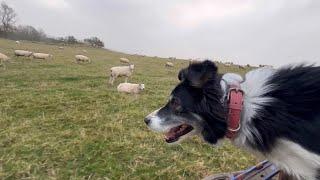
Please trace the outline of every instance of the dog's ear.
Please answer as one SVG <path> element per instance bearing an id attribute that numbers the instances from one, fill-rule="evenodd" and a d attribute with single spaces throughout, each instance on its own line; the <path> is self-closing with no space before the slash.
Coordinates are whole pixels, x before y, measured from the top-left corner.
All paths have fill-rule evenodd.
<path id="1" fill-rule="evenodd" d="M 180 81 L 186 80 L 190 82 L 191 85 L 195 87 L 200 88 L 210 80 L 214 80 L 216 78 L 217 72 L 217 66 L 212 62 L 208 60 L 207 60 L 200 63 L 198 63 L 190 64 L 188 68 L 183 69 L 179 72 L 179 76 L 178 76 Z"/>

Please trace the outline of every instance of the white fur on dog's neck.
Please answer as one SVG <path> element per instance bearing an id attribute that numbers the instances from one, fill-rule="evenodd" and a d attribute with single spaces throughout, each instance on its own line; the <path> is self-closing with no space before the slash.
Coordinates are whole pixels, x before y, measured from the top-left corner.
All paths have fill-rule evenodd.
<path id="1" fill-rule="evenodd" d="M 244 102 L 241 117 L 241 128 L 236 136 L 232 141 L 235 145 L 251 152 L 259 156 L 266 158 L 277 165 L 288 173 L 295 176 L 299 179 L 316 179 L 317 171 L 320 166 L 320 156 L 308 151 L 298 144 L 285 139 L 278 139 L 274 146 L 269 153 L 263 154 L 256 149 L 250 148 L 249 144 L 255 144 L 254 136 L 259 138 L 260 136 L 258 131 L 252 123 L 252 117 L 258 116 L 257 111 L 265 105 L 273 101 L 273 98 L 265 97 L 263 95 L 273 89 L 272 85 L 266 85 L 269 78 L 277 71 L 271 68 L 261 68 L 248 72 L 245 76 L 244 82 L 241 77 L 242 76 L 232 73 L 228 73 L 223 76 L 220 84 L 225 97 L 227 94 L 229 86 L 235 83 L 239 83 L 241 88 L 244 92 Z"/>
<path id="2" fill-rule="evenodd" d="M 233 142 L 235 145 L 243 147 L 250 142 L 254 142 L 253 136 L 260 137 L 258 132 L 255 127 L 251 124 L 251 120 L 256 114 L 257 110 L 265 104 L 270 102 L 273 100 L 270 98 L 262 97 L 262 95 L 269 91 L 273 87 L 265 85 L 268 80 L 273 74 L 276 70 L 269 68 L 260 68 L 247 73 L 244 80 L 240 75 L 233 73 L 227 73 L 223 75 L 220 83 L 222 90 L 224 94 L 223 100 L 227 94 L 229 85 L 239 85 L 244 92 L 244 100 L 243 108 L 241 116 L 241 128 Z"/>
<path id="3" fill-rule="evenodd" d="M 223 75 L 220 82 L 221 88 L 223 92 L 224 96 L 223 94 L 222 102 L 224 100 L 227 94 L 228 88 L 229 87 L 232 85 L 240 86 L 240 84 L 243 80 L 243 79 L 240 75 L 233 73 L 227 73 Z"/>
<path id="4" fill-rule="evenodd" d="M 260 137 L 260 136 L 256 128 L 252 124 L 251 119 L 257 115 L 258 110 L 268 103 L 272 102 L 273 98 L 265 97 L 262 95 L 268 92 L 273 88 L 269 85 L 266 85 L 266 83 L 273 74 L 274 74 L 275 70 L 270 68 L 261 68 L 248 72 L 245 76 L 245 80 L 240 86 L 244 93 L 243 108 L 241 118 L 241 129 L 238 136 L 234 139 L 234 143 L 238 145 L 242 145 L 247 144 L 247 141 L 254 142 L 253 136 Z"/>

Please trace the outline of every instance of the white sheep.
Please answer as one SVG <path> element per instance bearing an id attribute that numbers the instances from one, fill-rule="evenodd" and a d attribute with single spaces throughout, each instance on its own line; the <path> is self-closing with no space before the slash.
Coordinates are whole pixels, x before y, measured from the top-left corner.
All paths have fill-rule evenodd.
<path id="1" fill-rule="evenodd" d="M 44 53 L 33 53 L 32 56 L 33 58 L 38 59 L 48 59 L 53 57 L 53 55 Z"/>
<path id="2" fill-rule="evenodd" d="M 124 77 L 126 77 L 125 81 L 127 84 L 128 79 L 132 74 L 134 69 L 134 65 L 130 65 L 128 66 L 119 66 L 113 67 L 109 70 L 111 71 L 109 82 L 112 86 L 114 82 L 114 80 L 118 77 L 126 76 Z"/>
<path id="3" fill-rule="evenodd" d="M 82 51 L 85 53 L 89 52 L 88 51 L 84 49 Z"/>
<path id="4" fill-rule="evenodd" d="M 129 59 L 125 58 L 120 58 L 120 62 L 125 63 L 130 63 Z"/>
<path id="5" fill-rule="evenodd" d="M 3 66 L 4 71 L 6 68 L 6 67 L 5 63 L 10 60 L 10 58 L 4 54 L 0 53 L 0 66 Z"/>
<path id="6" fill-rule="evenodd" d="M 21 44 L 20 41 L 15 41 L 16 44 L 19 45 Z"/>
<path id="7" fill-rule="evenodd" d="M 64 48 L 65 47 L 62 46 L 58 47 L 58 49 L 63 50 Z"/>
<path id="8" fill-rule="evenodd" d="M 174 67 L 174 64 L 171 62 L 166 62 L 165 67 Z"/>
<path id="9" fill-rule="evenodd" d="M 91 61 L 89 57 L 82 55 L 77 55 L 75 56 L 76 62 L 77 63 L 82 62 L 86 62 L 90 63 Z"/>
<path id="10" fill-rule="evenodd" d="M 0 60 L 4 62 L 4 61 L 8 61 L 10 58 L 4 54 L 0 53 Z"/>
<path id="11" fill-rule="evenodd" d="M 33 53 L 33 52 L 22 50 L 15 50 L 14 52 L 15 56 L 21 56 L 30 57 Z"/>
<path id="12" fill-rule="evenodd" d="M 138 94 L 142 91 L 144 90 L 145 86 L 144 84 L 140 84 L 126 83 L 120 83 L 117 88 L 118 92 L 130 93 L 131 94 Z"/>

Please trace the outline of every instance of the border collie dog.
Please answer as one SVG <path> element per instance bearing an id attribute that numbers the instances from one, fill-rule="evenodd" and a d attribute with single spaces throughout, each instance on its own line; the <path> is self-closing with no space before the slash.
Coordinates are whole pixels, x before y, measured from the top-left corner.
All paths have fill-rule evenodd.
<path id="1" fill-rule="evenodd" d="M 197 135 L 210 144 L 215 144 L 221 139 L 225 138 L 229 129 L 227 97 L 230 87 L 237 85 L 243 93 L 242 108 L 239 118 L 239 127 L 234 135 L 230 140 L 235 145 L 267 159 L 289 174 L 299 179 L 320 179 L 320 67 L 303 65 L 282 67 L 278 69 L 266 68 L 261 68 L 248 72 L 243 79 L 240 75 L 229 73 L 222 75 L 217 73 L 218 67 L 212 62 L 207 60 L 200 63 L 192 64 L 180 71 L 178 77 L 180 82 L 173 90 L 166 105 L 148 115 L 144 120 L 149 128 L 155 131 L 165 133 L 165 142 L 170 143 L 179 142 L 189 136 Z"/>

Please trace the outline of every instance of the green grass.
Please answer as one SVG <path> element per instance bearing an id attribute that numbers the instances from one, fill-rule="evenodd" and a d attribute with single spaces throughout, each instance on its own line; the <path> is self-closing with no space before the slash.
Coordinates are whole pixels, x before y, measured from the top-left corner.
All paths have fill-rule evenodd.
<path id="1" fill-rule="evenodd" d="M 218 148 L 211 147 L 198 138 L 194 138 L 184 142 L 180 145 L 167 145 L 163 140 L 162 135 L 154 133 L 147 129 L 143 121 L 144 116 L 165 103 L 168 95 L 178 81 L 176 77 L 179 69 L 187 65 L 187 61 L 175 60 L 175 67 L 170 69 L 164 68 L 165 59 L 128 55 L 101 49 L 78 47 L 67 47 L 63 50 L 59 50 L 58 46 L 27 42 L 23 42 L 18 48 L 13 41 L 0 39 L 0 52 L 5 53 L 12 58 L 12 62 L 7 64 L 7 70 L 0 69 L 0 179 L 167 179 L 199 179 L 213 173 L 232 171 L 243 169 L 256 162 L 253 158 L 226 142 Z M 116 86 L 107 85 L 109 68 L 119 64 L 119 57 L 128 57 L 135 66 L 135 72 L 130 82 L 144 83 L 146 87 L 145 91 L 137 97 L 117 93 Z M 13 49 L 25 49 L 33 51 L 48 52 L 54 54 L 54 59 L 46 61 L 26 58 L 17 58 L 13 56 Z M 87 49 L 93 63 L 80 65 L 74 63 L 74 55 L 82 52 L 82 49 Z M 219 65 L 221 72 L 229 71 L 242 73 L 235 67 L 226 67 Z M 118 79 L 116 85 L 124 79 Z"/>

